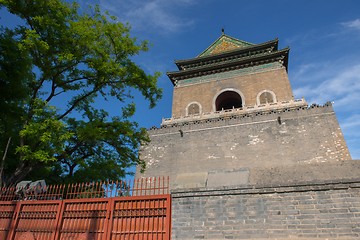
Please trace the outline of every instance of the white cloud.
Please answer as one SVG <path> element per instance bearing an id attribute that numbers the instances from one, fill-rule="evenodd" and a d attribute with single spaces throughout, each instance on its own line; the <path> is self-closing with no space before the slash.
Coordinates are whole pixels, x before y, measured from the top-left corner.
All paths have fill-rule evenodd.
<path id="1" fill-rule="evenodd" d="M 315 103 L 318 104 L 322 104 L 328 101 L 334 101 L 334 108 L 353 159 L 360 159 L 360 152 L 358 147 L 360 143 L 359 139 L 360 135 L 360 65 L 359 60 L 349 59 L 342 59 L 339 61 L 334 61 L 333 63 L 325 62 L 310 63 L 303 66 L 298 67 L 298 69 L 293 75 L 295 82 L 299 82 L 302 86 L 294 89 L 294 94 L 296 98 L 305 97 L 309 104 Z"/>
<path id="2" fill-rule="evenodd" d="M 191 26 L 195 23 L 192 19 L 181 17 L 176 12 L 182 9 L 185 9 L 194 3 L 194 1 L 188 0 L 125 0 L 121 1 L 101 0 L 100 5 L 114 15 L 124 22 L 129 22 L 134 29 L 140 31 L 148 31 L 160 33 L 172 33 L 181 31 L 187 27 Z"/>
<path id="3" fill-rule="evenodd" d="M 343 120 L 343 124 L 342 126 L 344 131 L 348 131 L 346 130 L 351 129 L 355 127 L 360 127 L 360 114 L 355 114 Z M 360 137 L 360 136 L 359 132 L 357 135 Z"/>
<path id="4" fill-rule="evenodd" d="M 345 22 L 343 22 L 342 25 L 348 28 L 357 29 L 355 30 L 360 30 L 360 19 L 354 19 L 356 20 Z"/>
<path id="5" fill-rule="evenodd" d="M 302 73 L 303 69 L 301 66 L 299 70 L 299 74 L 295 74 L 296 77 L 306 78 L 300 82 L 306 82 L 307 84 L 302 87 L 294 89 L 294 93 L 297 98 L 305 96 L 309 103 L 323 103 L 327 101 L 334 101 L 337 107 L 346 108 L 350 106 L 356 109 L 360 108 L 357 103 L 360 101 L 360 62 L 343 68 L 339 68 L 335 66 L 329 66 L 326 68 L 322 68 L 321 62 L 318 67 L 312 66 L 313 70 L 306 73 Z M 317 76 L 314 79 L 313 76 Z"/>

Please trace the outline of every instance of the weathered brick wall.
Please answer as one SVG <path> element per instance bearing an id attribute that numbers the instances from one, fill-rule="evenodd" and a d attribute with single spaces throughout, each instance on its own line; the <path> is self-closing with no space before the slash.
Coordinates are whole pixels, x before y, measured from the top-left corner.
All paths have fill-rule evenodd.
<path id="1" fill-rule="evenodd" d="M 142 148 L 140 157 L 146 161 L 148 167 L 143 175 L 138 172 L 137 176 L 171 176 L 172 184 L 179 185 L 182 180 L 193 178 L 195 188 L 198 181 L 205 181 L 206 175 L 218 170 L 230 171 L 234 169 L 245 169 L 241 174 L 246 178 L 247 168 L 266 167 L 270 168 L 271 166 L 330 162 L 334 162 L 351 159 L 332 106 L 326 106 L 306 109 L 301 108 L 289 111 L 285 109 L 281 112 L 270 113 L 260 115 L 256 114 L 240 116 L 228 119 L 224 118 L 192 123 L 185 123 L 170 127 L 165 127 L 148 131 L 151 139 L 150 144 Z M 281 122 L 277 121 L 280 116 Z"/>
<path id="2" fill-rule="evenodd" d="M 172 192 L 172 240 L 209 239 L 327 239 L 360 239 L 360 178 L 352 181 L 342 182 L 313 182 L 302 185 L 288 186 L 253 187 L 226 189 L 207 189 L 177 190 Z"/>
<path id="3" fill-rule="evenodd" d="M 251 73 L 244 75 L 238 75 L 232 76 L 232 72 L 228 72 L 224 73 L 211 75 L 212 79 L 211 81 L 203 82 L 185 86 L 175 87 L 173 94 L 172 117 L 176 117 L 185 116 L 187 105 L 192 102 L 196 102 L 200 104 L 202 108 L 202 112 L 209 112 L 216 111 L 214 108 L 214 99 L 219 92 L 225 89 L 235 89 L 240 91 L 243 95 L 244 99 L 242 99 L 243 105 L 250 106 L 254 106 L 256 103 L 256 98 L 258 93 L 264 90 L 269 90 L 274 92 L 278 101 L 288 101 L 293 99 L 293 95 L 287 73 L 285 67 L 280 67 L 282 68 L 267 70 L 269 71 Z"/>

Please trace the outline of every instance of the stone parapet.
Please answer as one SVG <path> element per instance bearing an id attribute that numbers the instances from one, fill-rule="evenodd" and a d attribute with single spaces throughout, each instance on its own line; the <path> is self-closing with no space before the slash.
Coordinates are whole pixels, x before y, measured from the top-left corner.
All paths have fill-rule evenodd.
<path id="1" fill-rule="evenodd" d="M 304 100 L 296 100 L 292 103 L 298 102 L 300 104 L 287 107 L 276 107 L 280 105 L 272 105 L 268 104 L 264 106 L 249 108 L 251 111 L 243 111 L 243 109 L 235 109 L 227 110 L 194 116 L 190 116 L 181 118 L 167 118 L 163 119 L 163 124 L 159 127 L 154 126 L 148 129 L 149 135 L 164 133 L 176 132 L 180 129 L 200 129 L 209 126 L 221 126 L 242 123 L 255 123 L 268 120 L 277 120 L 277 116 L 290 117 L 301 116 L 309 116 L 315 114 L 330 113 L 335 114 L 331 102 L 328 102 L 322 105 L 313 104 L 309 106 Z"/>
<path id="2" fill-rule="evenodd" d="M 320 191 L 341 190 L 356 189 L 354 188 L 360 189 L 360 176 L 359 178 L 347 179 L 339 179 L 319 181 L 300 182 L 292 184 L 259 185 L 255 185 L 231 187 L 202 188 L 182 189 L 172 189 L 171 194 L 172 198 L 195 197 L 217 196 L 228 195 L 260 194 L 290 193 L 295 192 Z"/>
<path id="3" fill-rule="evenodd" d="M 223 117 L 227 117 L 238 116 L 255 113 L 264 113 L 272 111 L 281 111 L 282 109 L 289 110 L 304 107 L 305 109 L 308 105 L 305 99 L 297 99 L 299 100 L 281 101 L 283 102 L 270 103 L 252 106 L 247 106 L 240 108 L 229 109 L 220 111 L 203 113 L 199 114 L 179 117 L 167 118 L 163 118 L 161 126 L 173 125 L 178 123 L 198 121 L 211 119 L 215 119 Z"/>
<path id="4" fill-rule="evenodd" d="M 314 186 L 330 186 L 333 184 L 344 184 L 345 188 L 350 187 L 346 184 L 355 183 L 360 183 L 360 160 L 343 161 L 322 163 L 301 163 L 289 165 L 275 165 L 271 167 L 251 167 L 227 170 L 215 170 L 207 172 L 188 174 L 186 179 L 178 178 L 173 181 L 171 193 L 190 192 L 196 191 L 203 192 L 206 196 L 206 192 L 212 191 L 216 192 L 221 191 L 227 191 L 230 189 L 243 189 L 239 192 L 244 191 L 258 189 L 276 189 L 281 188 L 282 190 L 287 189 L 292 189 L 301 186 L 308 190 L 319 190 L 323 187 L 318 188 Z M 191 186 L 187 183 L 191 180 Z M 268 192 L 273 190 L 265 190 Z"/>

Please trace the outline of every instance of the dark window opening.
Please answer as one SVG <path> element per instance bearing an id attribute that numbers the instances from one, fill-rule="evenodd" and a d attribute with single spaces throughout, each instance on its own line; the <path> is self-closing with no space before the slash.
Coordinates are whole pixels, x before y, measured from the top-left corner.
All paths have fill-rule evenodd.
<path id="1" fill-rule="evenodd" d="M 240 95 L 236 92 L 232 91 L 225 91 L 218 96 L 215 103 L 216 109 L 216 111 L 218 111 L 236 108 L 241 108 L 242 106 L 242 99 Z"/>

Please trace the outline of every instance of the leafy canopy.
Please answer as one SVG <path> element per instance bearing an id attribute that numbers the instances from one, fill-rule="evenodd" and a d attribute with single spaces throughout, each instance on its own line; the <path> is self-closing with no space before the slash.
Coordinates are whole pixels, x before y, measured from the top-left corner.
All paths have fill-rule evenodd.
<path id="1" fill-rule="evenodd" d="M 149 141 L 146 131 L 130 118 L 135 114 L 135 105 L 132 100 L 134 92 L 140 92 L 149 103 L 149 107 L 154 107 L 161 94 L 161 90 L 157 86 L 158 73 L 148 74 L 133 61 L 133 57 L 148 49 L 148 43 L 130 36 L 130 26 L 117 21 L 115 17 L 105 13 L 97 6 L 81 11 L 76 3 L 69 3 L 59 0 L 0 0 L 0 7 L 5 7 L 8 11 L 21 19 L 21 24 L 14 28 L 0 27 L 0 62 L 1 110 L 0 128 L 1 148 L 0 153 L 4 154 L 5 144 L 10 136 L 12 140 L 5 162 L 2 180 L 8 184 L 13 184 L 25 178 L 45 178 L 49 181 L 82 181 L 108 178 L 117 179 L 125 175 L 127 167 L 138 164 L 145 168 L 144 162 L 139 160 L 137 152 L 140 143 Z M 119 108 L 119 116 L 112 117 L 103 109 L 96 108 L 96 104 L 103 101 L 117 101 Z"/>

